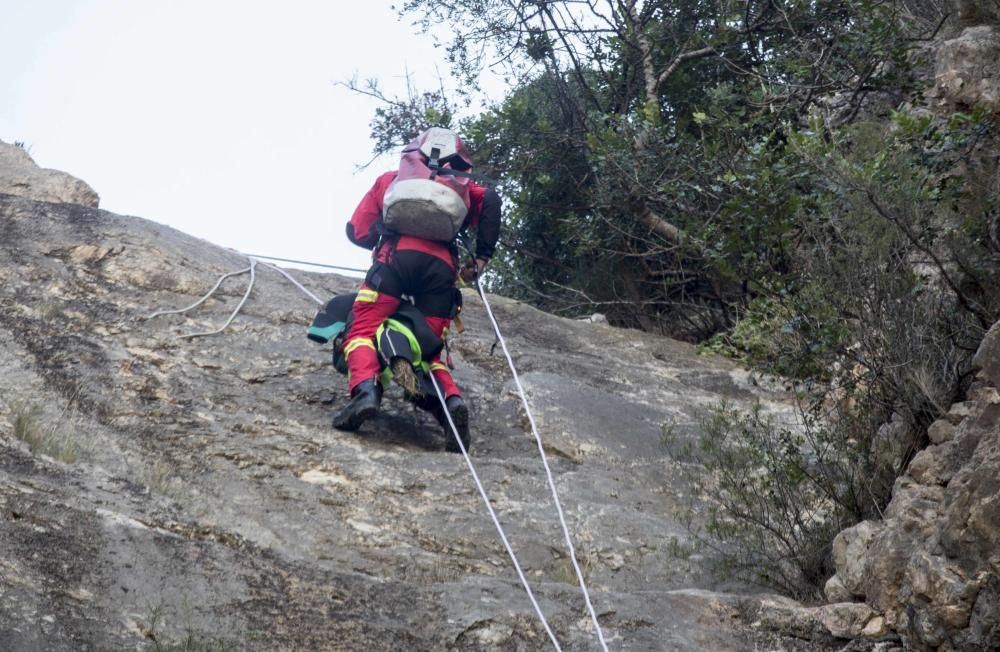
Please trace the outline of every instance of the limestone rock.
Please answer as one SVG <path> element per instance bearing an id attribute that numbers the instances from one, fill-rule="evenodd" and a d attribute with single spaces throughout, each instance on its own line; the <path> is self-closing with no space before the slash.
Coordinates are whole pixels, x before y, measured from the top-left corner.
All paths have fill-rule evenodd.
<path id="1" fill-rule="evenodd" d="M 835 538 L 832 545 L 832 553 L 835 566 L 837 570 L 836 575 L 842 585 L 851 595 L 858 596 L 864 595 L 864 583 L 866 575 L 866 569 L 864 565 L 868 557 L 867 552 L 870 545 L 881 528 L 881 524 L 871 521 L 864 521 L 839 533 Z"/>
<path id="2" fill-rule="evenodd" d="M 920 484 L 945 486 L 957 470 L 958 462 L 953 454 L 955 447 L 950 441 L 943 444 L 929 446 L 929 447 L 918 452 L 910 463 L 907 474 Z"/>
<path id="3" fill-rule="evenodd" d="M 995 386 L 1000 386 L 1000 321 L 991 327 L 984 338 L 973 360 L 973 365 L 985 376 L 987 380 Z"/>
<path id="4" fill-rule="evenodd" d="M 967 417 L 971 414 L 971 406 L 965 402 L 959 402 L 953 404 L 945 416 L 946 419 L 954 425 L 958 425 Z"/>
<path id="5" fill-rule="evenodd" d="M 861 636 L 868 638 L 879 638 L 885 636 L 888 630 L 886 626 L 886 622 L 884 616 L 876 616 L 871 618 L 861 631 Z"/>
<path id="6" fill-rule="evenodd" d="M 815 607 L 805 607 L 796 602 L 782 599 L 765 599 L 760 601 L 757 607 L 757 617 L 756 624 L 772 631 L 776 631 L 786 635 L 817 642 L 831 643 L 833 638 L 823 623 L 819 609 Z"/>
<path id="7" fill-rule="evenodd" d="M 850 639 L 860 637 L 865 627 L 876 614 L 870 607 L 863 603 L 851 602 L 837 603 L 814 607 L 805 607 L 797 603 L 763 599 L 759 606 L 758 618 L 761 624 L 773 630 L 819 643 L 830 643 L 834 639 Z"/>
<path id="8" fill-rule="evenodd" d="M 940 441 L 915 455 L 905 475 L 897 480 L 884 521 L 876 526 L 861 524 L 838 534 L 833 549 L 838 578 L 846 589 L 864 597 L 866 602 L 885 617 L 882 626 L 899 634 L 907 648 L 917 650 L 973 650 L 1000 649 L 1000 461 L 1000 394 L 988 373 L 983 381 L 931 428 L 932 440 Z M 998 325 L 993 326 L 975 358 L 982 369 L 988 367 L 996 354 Z"/>
<path id="9" fill-rule="evenodd" d="M 834 637 L 847 639 L 859 637 L 870 620 L 875 616 L 875 612 L 869 607 L 862 603 L 847 602 L 825 605 L 819 608 L 819 617 L 827 631 Z"/>
<path id="10" fill-rule="evenodd" d="M 444 452 L 444 434 L 431 416 L 416 412 L 395 386 L 386 391 L 382 412 L 355 434 L 332 430 L 330 416 L 346 402 L 346 382 L 330 365 L 329 350 L 307 340 L 304 334 L 317 305 L 274 270 L 260 264 L 248 303 L 222 335 L 191 339 L 180 336 L 221 326 L 245 293 L 247 275 L 228 278 L 211 298 L 189 312 L 147 319 L 154 311 L 191 305 L 225 273 L 245 268 L 245 258 L 164 226 L 67 203 L 46 203 L 4 195 L 0 203 L 0 650 L 123 650 L 157 648 L 265 650 L 551 650 L 461 457 Z M 683 343 L 642 333 L 548 315 L 511 299 L 490 298 L 531 403 L 593 603 L 613 650 L 754 650 L 760 633 L 740 621 L 750 587 L 733 586 L 734 595 L 711 594 L 708 562 L 676 555 L 682 487 L 662 439 L 663 423 L 677 423 L 676 438 L 693 442 L 701 408 L 725 400 L 747 407 L 758 398 L 780 419 L 796 417 L 788 395 L 748 385 L 738 366 Z M 468 293 L 463 314 L 467 331 L 451 341 L 457 379 L 471 408 L 472 460 L 555 635 L 566 650 L 595 650 L 597 642 L 564 543 L 534 439 L 523 428 L 524 412 L 478 296 Z M 292 270 L 292 275 L 318 297 L 353 291 L 357 280 Z M 777 649 L 808 648 L 767 633 Z"/>
<path id="11" fill-rule="evenodd" d="M 909 619 L 900 626 L 909 629 L 914 638 L 927 645 L 940 646 L 947 640 L 950 631 L 963 630 L 968 626 L 974 600 L 977 596 L 979 587 L 977 581 L 970 581 L 957 565 L 939 556 L 933 556 L 924 552 L 913 557 L 908 566 L 900 598 L 904 603 L 928 605 L 926 609 L 908 609 Z"/>
<path id="12" fill-rule="evenodd" d="M 934 95 L 939 103 L 947 107 L 967 110 L 975 106 L 982 106 L 991 111 L 1000 111 L 1000 68 L 996 65 L 1000 58 L 1000 31 L 992 25 L 978 25 L 965 29 L 959 37 L 945 42 L 938 49 L 935 77 Z"/>
<path id="13" fill-rule="evenodd" d="M 0 141 L 0 193 L 20 196 L 40 201 L 76 204 L 93 208 L 98 206 L 99 198 L 96 192 L 85 182 L 61 171 L 41 168 L 33 161 L 28 153 L 19 147 Z"/>
<path id="14" fill-rule="evenodd" d="M 935 444 L 940 444 L 951 440 L 954 436 L 955 426 L 949 421 L 945 419 L 940 419 L 932 423 L 928 430 L 928 436 L 931 442 Z"/>
<path id="15" fill-rule="evenodd" d="M 845 587 L 840 576 L 835 574 L 827 580 L 824 586 L 824 596 L 831 603 L 852 601 L 855 595 Z"/>

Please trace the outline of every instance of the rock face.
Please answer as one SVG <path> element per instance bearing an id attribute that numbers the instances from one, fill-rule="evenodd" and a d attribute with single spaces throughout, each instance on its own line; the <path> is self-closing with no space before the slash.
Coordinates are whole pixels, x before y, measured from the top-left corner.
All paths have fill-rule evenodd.
<path id="1" fill-rule="evenodd" d="M 1000 322 L 990 330 L 974 360 L 981 370 L 967 402 L 954 405 L 945 418 L 931 427 L 933 444 L 914 457 L 906 475 L 898 480 L 883 523 L 864 522 L 839 534 L 833 548 L 837 572 L 834 582 L 884 614 L 888 627 L 896 631 L 910 648 L 920 650 L 1000 650 L 1000 446 Z"/>
<path id="2" fill-rule="evenodd" d="M 940 109 L 948 111 L 960 110 L 967 111 L 974 107 L 980 107 L 992 112 L 1000 111 L 1000 70 L 997 65 L 1000 60 L 1000 3 L 995 0 L 957 0 L 958 26 L 963 30 L 955 37 L 936 44 L 934 58 L 936 62 L 933 87 L 929 93 Z"/>
<path id="3" fill-rule="evenodd" d="M 0 141 L 0 193 L 25 197 L 46 202 L 69 203 L 94 208 L 98 206 L 99 198 L 96 192 L 85 182 L 61 171 L 39 168 L 26 151 L 19 147 Z"/>
<path id="4" fill-rule="evenodd" d="M 0 203 L 0 649 L 25 651 L 140 649 L 340 650 L 529 650 L 551 649 L 460 456 L 446 453 L 438 426 L 389 391 L 383 413 L 355 435 L 332 430 L 330 417 L 345 401 L 345 382 L 329 365 L 329 352 L 304 338 L 316 304 L 272 269 L 257 265 L 255 285 L 242 312 L 223 335 L 192 339 L 179 336 L 221 326 L 244 293 L 249 274 L 227 279 L 214 296 L 189 313 L 144 319 L 157 309 L 190 306 L 221 274 L 246 268 L 246 258 L 159 225 L 69 203 L 50 203 L 3 195 Z M 683 438 L 697 433 L 698 408 L 726 398 L 741 405 L 760 397 L 778 414 L 788 409 L 782 398 L 752 386 L 745 373 L 724 360 L 699 356 L 691 346 L 602 324 L 560 319 L 499 297 L 492 299 L 532 404 L 594 604 L 612 650 L 753 650 L 759 635 L 736 618 L 759 598 L 719 593 L 698 560 L 671 553 L 686 534 L 673 515 L 684 491 L 660 439 L 666 422 Z M 569 560 L 533 439 L 479 300 L 470 293 L 464 314 L 468 331 L 453 341 L 457 380 L 466 391 L 473 415 L 473 460 L 536 595 L 564 650 L 599 649 Z M 295 271 L 294 275 L 320 298 L 354 289 L 351 279 Z M 830 622 L 850 634 L 865 615 L 852 611 Z M 776 649 L 818 648 L 777 637 Z"/>
<path id="5" fill-rule="evenodd" d="M 38 167 L 27 152 L 19 147 L 0 141 L 0 194 L 16 195 L 42 201 L 72 204 L 96 208 L 100 199 L 91 187 L 79 179 L 63 172 Z"/>

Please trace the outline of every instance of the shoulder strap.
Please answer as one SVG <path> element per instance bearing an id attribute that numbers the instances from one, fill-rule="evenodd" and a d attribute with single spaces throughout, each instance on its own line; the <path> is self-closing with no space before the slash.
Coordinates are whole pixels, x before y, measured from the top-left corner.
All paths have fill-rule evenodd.
<path id="1" fill-rule="evenodd" d="M 428 167 L 443 176 L 453 176 L 467 178 L 471 179 L 485 186 L 496 186 L 498 182 L 491 178 L 479 174 L 443 168 L 438 165 L 430 165 L 429 163 Z"/>
<path id="2" fill-rule="evenodd" d="M 479 174 L 442 167 L 436 159 L 431 159 L 426 165 L 433 173 L 444 176 L 453 176 L 471 179 L 485 185 L 496 186 L 498 182 L 491 178 Z M 418 148 L 409 148 L 402 150 L 402 154 L 421 151 Z"/>

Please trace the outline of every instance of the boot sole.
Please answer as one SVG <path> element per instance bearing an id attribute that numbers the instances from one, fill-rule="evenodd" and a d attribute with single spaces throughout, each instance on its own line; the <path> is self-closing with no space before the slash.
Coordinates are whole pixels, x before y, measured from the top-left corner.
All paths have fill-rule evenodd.
<path id="1" fill-rule="evenodd" d="M 333 422 L 334 428 L 344 431 L 352 432 L 357 430 L 365 421 L 374 416 L 378 410 L 376 407 L 366 407 L 353 414 L 348 418 L 341 421 L 335 418 Z"/>
<path id="2" fill-rule="evenodd" d="M 393 374 L 393 381 L 403 388 L 405 392 L 411 396 L 419 398 L 422 394 L 419 388 L 418 379 L 411 364 L 405 358 L 394 358 L 390 364 Z"/>

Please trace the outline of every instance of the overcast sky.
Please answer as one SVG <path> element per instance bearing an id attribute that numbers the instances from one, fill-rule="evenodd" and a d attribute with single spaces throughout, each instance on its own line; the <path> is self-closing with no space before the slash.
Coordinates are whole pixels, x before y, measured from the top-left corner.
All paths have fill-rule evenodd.
<path id="1" fill-rule="evenodd" d="M 395 166 L 394 158 L 382 159 L 362 173 L 354 170 L 372 156 L 368 125 L 376 103 L 333 84 L 354 77 L 379 79 L 388 87 L 402 90 L 407 69 L 423 87 L 436 85 L 436 68 L 447 75 L 443 56 L 407 21 L 400 21 L 387 0 L 346 1 L 128 0 L 0 0 L 0 141 L 23 141 L 39 166 L 63 170 L 88 182 L 99 193 L 104 210 L 152 219 L 223 246 L 247 252 L 364 268 L 369 254 L 345 241 L 344 223 L 377 174 Z"/>

